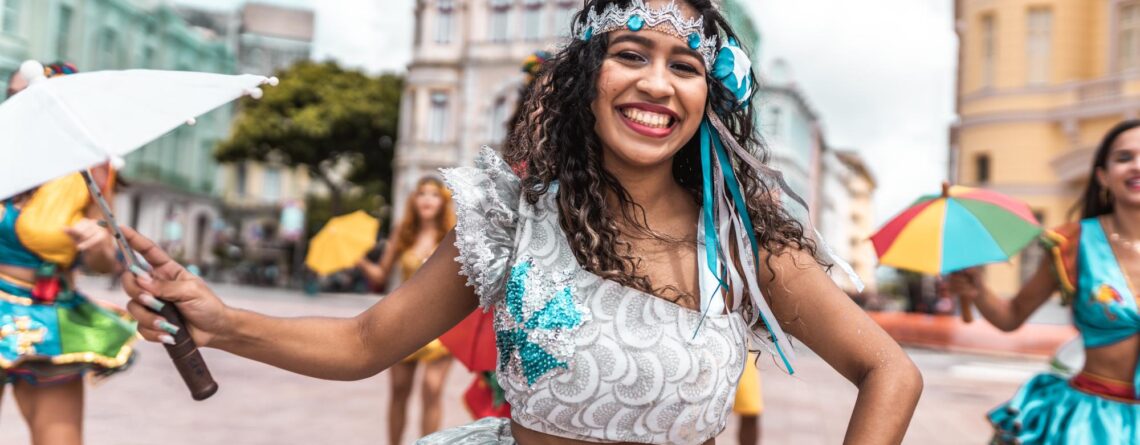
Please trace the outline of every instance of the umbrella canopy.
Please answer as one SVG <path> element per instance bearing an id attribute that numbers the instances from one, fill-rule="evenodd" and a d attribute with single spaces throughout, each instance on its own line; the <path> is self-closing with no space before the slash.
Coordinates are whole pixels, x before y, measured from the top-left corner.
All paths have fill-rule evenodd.
<path id="1" fill-rule="evenodd" d="M 1004 261 L 1024 248 L 1041 233 L 1040 225 L 1026 204 L 995 192 L 959 186 L 945 186 L 942 195 L 925 195 L 889 222 L 870 238 L 882 264 L 921 273 L 936 275 L 945 274 L 975 266 Z"/>
<path id="2" fill-rule="evenodd" d="M 376 243 L 376 238 L 379 228 L 379 220 L 359 210 L 352 213 L 332 218 L 314 237 L 311 241 L 305 263 L 311 269 L 322 276 L 355 266 Z"/>
<path id="3" fill-rule="evenodd" d="M 495 371 L 497 364 L 497 349 L 495 332 L 493 326 L 493 310 L 485 312 L 481 309 L 476 309 L 466 318 L 439 338 L 452 354 L 472 372 Z"/>
<path id="4" fill-rule="evenodd" d="M 58 177 L 121 157 L 205 113 L 247 94 L 260 97 L 259 85 L 277 81 L 263 76 L 146 70 L 90 72 L 50 78 L 31 78 L 27 89 L 0 104 L 0 132 L 5 138 L 4 160 L 0 165 L 0 200 Z"/>

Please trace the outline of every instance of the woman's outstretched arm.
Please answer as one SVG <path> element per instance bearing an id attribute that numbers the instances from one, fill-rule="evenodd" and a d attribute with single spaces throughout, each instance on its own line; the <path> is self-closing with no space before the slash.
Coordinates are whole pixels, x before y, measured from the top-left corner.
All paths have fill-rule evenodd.
<path id="1" fill-rule="evenodd" d="M 1059 283 L 1052 270 L 1052 256 L 1045 256 L 1034 275 L 1024 285 L 1015 297 L 1008 299 L 999 297 L 985 285 L 982 268 L 973 268 L 951 274 L 945 284 L 948 291 L 954 294 L 964 296 L 966 301 L 973 301 L 984 318 L 996 327 L 1006 332 L 1011 332 L 1021 327 L 1032 314 L 1045 303 L 1059 287 Z"/>
<path id="2" fill-rule="evenodd" d="M 154 295 L 178 305 L 197 345 L 216 348 L 300 374 L 326 379 L 349 380 L 366 378 L 386 369 L 443 333 L 473 311 L 478 299 L 459 272 L 453 233 L 449 233 L 436 251 L 412 279 L 355 318 L 327 318 L 323 317 L 279 318 L 230 307 L 224 304 L 201 279 L 187 272 L 151 241 L 129 229 L 124 229 L 128 242 L 154 266 L 153 277 L 136 279 L 130 272 L 124 275 L 124 288 L 131 297 L 128 309 L 139 322 L 139 331 L 148 341 L 160 341 L 165 332 L 159 326 L 160 317 L 143 305 L 154 307 Z"/>
<path id="3" fill-rule="evenodd" d="M 897 444 L 902 442 L 922 390 L 923 382 L 919 370 L 896 342 L 892 339 L 838 288 L 827 273 L 806 252 L 789 250 L 781 254 L 762 259 L 760 279 L 766 295 L 776 317 L 784 329 L 814 351 L 838 372 L 858 387 L 859 393 L 849 424 L 844 444 Z"/>

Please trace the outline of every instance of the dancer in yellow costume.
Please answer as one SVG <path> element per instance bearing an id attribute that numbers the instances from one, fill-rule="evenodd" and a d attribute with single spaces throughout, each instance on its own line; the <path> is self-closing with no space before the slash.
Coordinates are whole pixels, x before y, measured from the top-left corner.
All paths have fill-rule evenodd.
<path id="1" fill-rule="evenodd" d="M 763 402 L 760 375 L 756 363 L 756 354 L 750 354 L 746 362 L 744 370 L 738 383 L 733 410 L 734 414 L 740 416 L 740 426 L 738 436 L 740 445 L 755 445 L 760 443 L 761 424 L 760 419 L 764 407 Z"/>
<path id="2" fill-rule="evenodd" d="M 440 180 L 432 177 L 425 177 L 418 182 L 415 190 L 408 200 L 403 219 L 392 235 L 379 264 L 364 260 L 358 264 L 373 288 L 381 288 L 391 273 L 398 264 L 402 280 L 407 281 L 436 249 L 442 239 L 455 225 L 456 218 L 451 205 L 451 194 Z M 422 395 L 423 399 L 422 434 L 427 435 L 439 429 L 442 419 L 441 397 L 443 384 L 453 360 L 449 352 L 437 338 L 390 369 L 393 391 L 389 413 L 389 443 L 400 444 L 406 417 L 407 401 L 412 391 L 416 369 L 422 363 L 424 369 Z"/>
<path id="3" fill-rule="evenodd" d="M 11 383 L 17 404 L 29 427 L 32 443 L 77 444 L 82 442 L 84 375 L 106 376 L 127 368 L 133 356 L 134 325 L 125 312 L 94 302 L 75 290 L 73 268 L 81 262 L 90 271 L 111 272 L 116 257 L 109 232 L 96 223 L 97 208 L 92 202 L 82 176 L 74 173 L 0 202 L 0 395 L 5 384 Z M 21 92 L 44 66 L 27 61 L 9 80 L 8 95 Z M 110 167 L 93 171 L 97 182 L 109 188 L 115 182 Z M 46 68 L 46 76 L 71 74 L 77 70 L 69 64 L 54 64 Z"/>

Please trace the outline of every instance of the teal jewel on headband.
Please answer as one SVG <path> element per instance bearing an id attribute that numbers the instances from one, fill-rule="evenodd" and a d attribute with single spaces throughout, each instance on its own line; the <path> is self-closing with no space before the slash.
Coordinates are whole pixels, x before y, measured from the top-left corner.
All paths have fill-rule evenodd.
<path id="1" fill-rule="evenodd" d="M 701 37 L 698 33 L 694 32 L 688 35 L 688 44 L 691 49 L 696 50 L 700 48 L 701 42 Z"/>
<path id="2" fill-rule="evenodd" d="M 593 34 L 593 29 L 592 27 L 588 27 L 584 32 L 582 39 L 586 41 L 590 40 Z"/>
<path id="3" fill-rule="evenodd" d="M 629 30 L 635 32 L 639 31 L 644 28 L 645 23 L 644 19 L 637 15 L 632 15 L 627 22 L 627 26 Z"/>

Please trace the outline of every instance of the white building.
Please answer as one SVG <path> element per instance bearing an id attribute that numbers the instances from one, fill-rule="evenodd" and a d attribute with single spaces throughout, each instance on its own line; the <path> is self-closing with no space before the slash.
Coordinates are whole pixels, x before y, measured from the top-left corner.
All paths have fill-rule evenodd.
<path id="1" fill-rule="evenodd" d="M 408 194 L 423 175 L 435 175 L 437 168 L 471 164 L 481 145 L 499 146 L 506 136 L 506 121 L 514 111 L 523 79 L 520 67 L 523 59 L 538 49 L 551 49 L 568 34 L 572 16 L 583 3 L 579 0 L 416 0 L 413 57 L 408 69 L 402 103 L 398 143 L 394 162 L 393 207 L 398 218 Z"/>
<path id="2" fill-rule="evenodd" d="M 874 223 L 872 197 L 876 185 L 874 177 L 859 154 L 855 151 L 826 148 L 822 153 L 818 200 L 814 209 L 816 226 L 836 255 L 850 264 L 855 272 L 864 282 L 867 291 L 874 292 L 876 288 L 875 277 L 877 259 L 873 246 L 868 240 L 875 230 Z M 832 270 L 838 284 L 848 292 L 855 292 L 854 285 L 845 277 L 840 269 L 836 268 Z"/>

